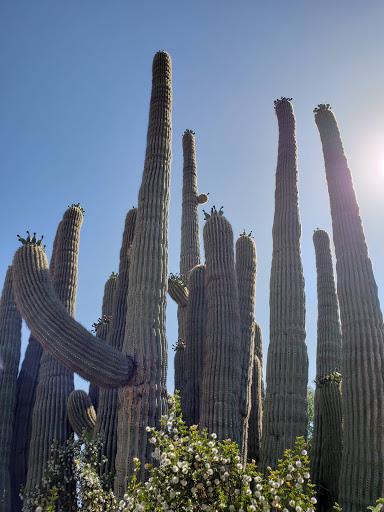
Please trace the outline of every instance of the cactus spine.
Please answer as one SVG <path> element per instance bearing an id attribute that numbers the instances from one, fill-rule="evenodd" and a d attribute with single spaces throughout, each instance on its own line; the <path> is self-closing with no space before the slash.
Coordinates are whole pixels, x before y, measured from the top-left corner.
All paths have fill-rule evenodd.
<path id="1" fill-rule="evenodd" d="M 339 502 L 345 512 L 354 512 L 364 510 L 379 497 L 384 495 L 384 431 L 382 427 L 384 423 L 384 350 L 383 319 L 378 297 L 377 288 L 367 247 L 352 180 L 335 116 L 329 107 L 321 105 L 316 110 L 315 119 L 321 137 L 330 202 L 332 219 L 333 235 L 336 257 L 337 285 L 343 341 L 342 358 L 343 434 L 343 450 L 339 486 Z"/>
<path id="2" fill-rule="evenodd" d="M 12 267 L 8 267 L 0 303 L 0 402 L 1 406 L 0 427 L 0 496 L 6 491 L 5 496 L 0 501 L 0 512 L 7 512 L 11 510 L 11 496 L 9 491 L 11 487 L 10 472 L 11 449 L 15 415 L 17 391 L 17 377 L 21 348 L 21 317 L 16 308 L 14 300 L 12 285 Z"/>
<path id="3" fill-rule="evenodd" d="M 261 446 L 261 461 L 264 467 L 274 466 L 287 448 L 293 448 L 297 436 L 307 435 L 307 399 L 308 361 L 305 340 L 305 305 L 304 282 L 300 250 L 301 228 L 298 205 L 298 187 L 297 148 L 295 130 L 295 120 L 292 103 L 288 100 L 283 98 L 275 102 L 275 111 L 278 119 L 279 131 L 278 157 L 276 174 L 275 211 L 273 229 L 273 249 L 270 286 L 270 342 L 268 350 L 267 371 L 267 385 L 263 416 L 263 436 Z"/>
<path id="4" fill-rule="evenodd" d="M 254 326 L 255 320 L 254 316 L 257 268 L 257 261 L 256 246 L 253 240 L 250 236 L 243 234 L 238 239 L 235 246 L 236 254 L 236 273 L 238 285 L 241 334 L 241 344 L 240 349 L 242 361 L 241 360 L 241 367 L 240 406 L 240 413 L 242 420 L 242 437 L 241 452 L 245 461 L 246 459 L 248 444 L 248 426 L 251 404 L 251 390 L 254 361 L 254 355 L 255 335 Z"/>
<path id="5" fill-rule="evenodd" d="M 134 236 L 137 213 L 137 209 L 133 208 L 128 212 L 126 216 L 122 242 L 120 253 L 119 271 L 116 283 L 116 289 L 113 297 L 111 317 L 107 339 L 108 344 L 121 351 L 123 346 L 125 330 L 127 307 L 127 298 L 129 283 L 130 252 Z M 117 448 L 118 399 L 118 388 L 106 389 L 100 388 L 99 399 L 99 405 L 95 429 L 95 433 L 103 433 L 105 438 L 101 453 L 108 459 L 102 468 L 102 472 L 109 473 L 115 470 L 115 460 Z"/>
<path id="6" fill-rule="evenodd" d="M 154 426 L 158 424 L 161 415 L 167 412 L 166 376 L 167 372 L 167 344 L 165 332 L 165 314 L 167 287 L 168 261 L 168 218 L 171 153 L 171 108 L 172 102 L 171 79 L 171 58 L 166 52 L 158 52 L 153 59 L 153 73 L 146 153 L 142 182 L 139 194 L 138 207 L 134 241 L 132 245 L 127 304 L 127 317 L 123 353 L 132 356 L 135 362 L 135 373 L 130 385 L 119 388 L 118 446 L 116 460 L 116 495 L 124 493 L 126 476 L 134 470 L 133 458 L 137 457 L 142 461 L 149 460 L 151 454 L 147 439 L 146 425 Z M 141 465 L 142 477 L 146 468 Z"/>
<path id="7" fill-rule="evenodd" d="M 318 512 L 332 512 L 334 503 L 338 500 L 338 484 L 342 451 L 342 422 L 340 381 L 330 379 L 341 369 L 341 328 L 339 318 L 338 303 L 334 278 L 332 258 L 329 235 L 324 230 L 316 230 L 313 236 L 316 256 L 318 304 L 316 383 L 314 421 L 314 426 L 311 455 L 311 476 L 318 489 Z"/>
<path id="8" fill-rule="evenodd" d="M 188 281 L 189 297 L 189 301 L 187 309 L 186 334 L 186 345 L 184 349 L 184 359 L 185 379 L 183 409 L 183 417 L 187 425 L 198 425 L 200 421 L 200 400 L 202 371 L 204 359 L 203 357 L 206 310 L 205 295 L 205 265 L 200 265 L 195 266 L 190 272 Z"/>
<path id="9" fill-rule="evenodd" d="M 262 434 L 262 409 L 263 387 L 262 375 L 263 371 L 263 348 L 262 333 L 260 325 L 256 322 L 254 324 L 254 348 L 253 369 L 251 391 L 251 405 L 249 418 L 248 445 L 248 460 L 255 460 L 256 464 L 260 459 L 260 446 Z"/>
<path id="10" fill-rule="evenodd" d="M 233 234 L 230 224 L 223 216 L 213 214 L 206 222 L 203 232 L 206 261 L 206 282 L 205 286 L 206 294 L 207 314 L 201 399 L 200 404 L 200 427 L 216 433 L 219 439 L 231 438 L 236 443 L 240 444 L 242 423 L 239 408 L 241 377 L 241 362 L 239 348 L 241 340 L 239 307 L 237 282 L 234 263 Z"/>
<path id="11" fill-rule="evenodd" d="M 52 441 L 57 440 L 59 444 L 65 444 L 72 431 L 67 418 L 66 409 L 67 398 L 74 389 L 73 373 L 58 362 L 47 352 L 43 352 L 40 363 L 39 374 L 32 419 L 32 425 L 26 488 L 32 488 L 41 482 L 45 465 L 49 458 Z M 70 315 L 75 316 L 75 307 L 77 287 L 77 269 L 79 248 L 80 232 L 83 220 L 83 214 L 78 208 L 70 207 L 66 211 L 60 224 L 54 255 L 54 271 L 51 277 L 52 285 L 57 297 L 63 304 Z"/>

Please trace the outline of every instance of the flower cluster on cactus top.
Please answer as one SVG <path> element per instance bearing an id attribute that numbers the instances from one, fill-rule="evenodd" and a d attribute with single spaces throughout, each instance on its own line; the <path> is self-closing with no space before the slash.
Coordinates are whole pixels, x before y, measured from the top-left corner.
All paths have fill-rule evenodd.
<path id="1" fill-rule="evenodd" d="M 292 98 L 286 97 L 282 97 L 279 99 L 274 100 L 274 106 L 276 107 L 277 104 L 282 101 L 288 101 L 290 102 L 294 99 Z"/>
<path id="2" fill-rule="evenodd" d="M 17 236 L 20 242 L 24 245 L 34 245 L 40 247 L 42 247 L 45 251 L 46 245 L 42 246 L 42 241 L 44 237 L 44 235 L 43 234 L 39 240 L 38 240 L 36 236 L 36 232 L 33 233 L 33 237 L 31 237 L 30 233 L 27 229 L 27 235 L 28 235 L 25 239 L 18 235 Z"/>
<path id="3" fill-rule="evenodd" d="M 85 210 L 80 204 L 80 203 L 74 203 L 70 205 L 69 204 L 68 208 L 76 209 L 80 210 L 83 215 L 85 214 Z"/>
<path id="4" fill-rule="evenodd" d="M 314 381 L 316 385 L 316 387 L 320 388 L 324 387 L 327 383 L 333 382 L 340 383 L 342 379 L 342 375 L 336 368 L 335 371 L 328 375 L 319 376 L 318 375 Z"/>
<path id="5" fill-rule="evenodd" d="M 93 323 L 91 331 L 95 333 L 97 333 L 97 331 L 100 327 L 100 326 L 109 324 L 110 321 L 112 317 L 111 315 L 103 315 L 103 316 L 98 318 L 98 321 Z"/>
<path id="6" fill-rule="evenodd" d="M 193 130 L 187 129 L 183 132 L 185 133 L 183 134 L 190 133 L 193 135 L 195 135 L 195 132 Z"/>
<path id="7" fill-rule="evenodd" d="M 186 345 L 184 340 L 181 338 L 179 338 L 176 343 L 172 345 L 172 349 L 175 351 L 181 350 L 185 349 Z"/>
<path id="8" fill-rule="evenodd" d="M 180 283 L 183 287 L 187 287 L 187 281 L 184 275 L 180 273 L 170 273 L 168 279 L 168 281 L 176 281 Z"/>
<path id="9" fill-rule="evenodd" d="M 220 207 L 219 211 L 217 211 L 215 205 L 211 208 L 210 214 L 209 214 L 204 210 L 202 210 L 204 214 L 204 220 L 207 220 L 213 216 L 217 215 L 222 216 L 224 215 L 223 208 L 223 206 Z"/>
<path id="10" fill-rule="evenodd" d="M 318 104 L 317 107 L 314 108 L 313 111 L 315 113 L 321 110 L 331 110 L 331 107 L 329 103 L 327 104 Z"/>
<path id="11" fill-rule="evenodd" d="M 248 234 L 247 235 L 244 228 L 244 230 L 242 234 L 241 232 L 239 236 L 246 236 L 254 238 L 252 236 L 252 231 Z"/>
<path id="12" fill-rule="evenodd" d="M 117 278 L 119 274 L 114 272 L 114 270 L 109 277 L 110 278 Z"/>

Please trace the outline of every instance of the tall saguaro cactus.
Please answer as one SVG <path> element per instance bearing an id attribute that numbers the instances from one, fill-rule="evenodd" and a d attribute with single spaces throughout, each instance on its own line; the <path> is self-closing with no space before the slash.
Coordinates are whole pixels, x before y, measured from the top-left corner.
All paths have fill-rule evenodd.
<path id="1" fill-rule="evenodd" d="M 240 388 L 240 413 L 242 420 L 242 439 L 241 452 L 245 461 L 248 448 L 248 426 L 251 404 L 251 390 L 254 360 L 255 332 L 254 328 L 255 318 L 254 319 L 257 266 L 257 261 L 256 246 L 251 236 L 243 234 L 238 239 L 235 246 L 236 252 L 236 271 L 239 294 L 239 304 L 241 331 L 241 376 L 242 380 Z"/>
<path id="2" fill-rule="evenodd" d="M 262 378 L 263 370 L 263 344 L 261 327 L 256 321 L 254 324 L 254 347 L 253 370 L 251 392 L 251 407 L 249 419 L 248 442 L 248 459 L 253 460 L 258 464 L 260 457 L 260 446 L 262 435 L 262 412 L 263 382 Z"/>
<path id="3" fill-rule="evenodd" d="M 12 437 L 14 425 L 17 391 L 16 386 L 21 347 L 21 317 L 16 309 L 12 286 L 12 268 L 9 266 L 6 276 L 0 303 L 0 402 L 1 406 L 0 423 L 0 490 L 1 496 L 6 489 L 6 494 L 0 501 L 0 512 L 9 512 L 11 509 L 11 495 L 9 491 L 11 487 L 10 472 L 10 468 Z"/>
<path id="4" fill-rule="evenodd" d="M 318 305 L 316 383 L 314 417 L 314 426 L 311 455 L 311 470 L 312 480 L 318 488 L 318 512 L 332 512 L 334 503 L 338 501 L 338 484 L 342 451 L 342 426 L 341 393 L 339 377 L 341 366 L 341 330 L 338 307 L 338 303 L 335 285 L 329 234 L 322 230 L 316 230 L 313 236 L 316 256 Z"/>
<path id="5" fill-rule="evenodd" d="M 125 476 L 134 470 L 133 458 L 137 457 L 141 460 L 149 460 L 151 454 L 145 427 L 159 425 L 160 416 L 167 411 L 166 377 L 167 373 L 167 344 L 165 330 L 165 317 L 168 264 L 168 219 L 171 155 L 171 111 L 172 101 L 171 78 L 171 60 L 169 55 L 163 51 L 156 54 L 153 61 L 153 72 L 146 154 L 142 182 L 139 194 L 135 235 L 132 246 L 127 303 L 127 317 L 123 353 L 132 356 L 135 362 L 135 374 L 130 384 L 119 389 L 118 446 L 116 460 L 116 489 L 118 496 L 125 492 Z"/>
<path id="6" fill-rule="evenodd" d="M 294 447 L 296 437 L 306 435 L 307 423 L 307 400 L 308 360 L 305 339 L 305 302 L 304 281 L 300 248 L 301 228 L 298 204 L 298 186 L 297 149 L 295 129 L 295 120 L 292 103 L 286 97 L 275 102 L 275 111 L 278 119 L 279 131 L 278 157 L 276 174 L 275 207 L 273 230 L 273 249 L 270 285 L 270 340 L 268 352 L 266 381 L 267 385 L 263 416 L 263 434 L 261 446 L 261 461 L 264 467 L 276 465 L 278 459 L 282 457 L 285 449 Z"/>
<path id="7" fill-rule="evenodd" d="M 342 329 L 343 452 L 339 485 L 339 502 L 345 512 L 355 512 L 364 510 L 378 498 L 384 496 L 384 343 L 383 318 L 378 297 L 377 288 L 369 255 L 352 180 L 336 119 L 328 105 L 320 105 L 315 111 L 315 121 L 319 130 L 322 144 L 331 210 L 334 243 L 336 256 L 337 285 Z"/>
<path id="8" fill-rule="evenodd" d="M 239 407 L 241 379 L 241 360 L 239 348 L 241 342 L 240 319 L 237 281 L 234 264 L 233 237 L 232 229 L 228 221 L 222 216 L 214 214 L 206 222 L 203 232 L 206 259 L 205 282 L 207 313 L 204 353 L 204 365 L 201 388 L 200 411 L 200 427 L 207 428 L 209 432 L 215 432 L 220 439 L 230 438 L 240 445 L 242 424 Z"/>

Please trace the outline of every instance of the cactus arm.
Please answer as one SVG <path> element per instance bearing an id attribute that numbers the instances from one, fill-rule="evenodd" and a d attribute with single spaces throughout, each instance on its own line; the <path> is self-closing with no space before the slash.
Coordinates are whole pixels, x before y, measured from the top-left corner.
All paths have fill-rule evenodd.
<path id="1" fill-rule="evenodd" d="M 118 387 L 129 381 L 133 374 L 133 361 L 92 335 L 69 315 L 64 306 L 57 298 L 50 282 L 47 259 L 43 248 L 31 245 L 23 245 L 15 252 L 13 271 L 15 297 L 17 306 L 32 333 L 39 341 L 45 350 L 49 351 L 62 364 L 86 379 L 94 382 L 102 387 Z"/>
<path id="2" fill-rule="evenodd" d="M 21 318 L 15 306 L 12 284 L 12 268 L 8 267 L 0 303 L 0 405 L 1 409 L 0 422 L 0 492 L 7 491 L 3 502 L 0 502 L 0 510 L 5 511 L 11 510 L 11 495 L 9 491 L 11 487 L 10 472 L 11 453 L 12 438 L 14 426 L 17 392 L 17 377 L 21 348 Z"/>
<path id="3" fill-rule="evenodd" d="M 254 318 L 256 287 L 257 263 L 256 245 L 251 237 L 246 235 L 242 235 L 238 239 L 235 246 L 236 254 L 236 272 L 239 294 L 240 323 L 241 327 L 241 376 L 242 380 L 240 390 L 240 413 L 243 423 L 242 430 L 241 453 L 245 461 L 248 448 L 248 426 L 251 403 L 251 393 L 252 377 L 254 365 L 254 322 Z"/>
<path id="4" fill-rule="evenodd" d="M 167 290 L 168 260 L 168 218 L 171 157 L 171 106 L 172 102 L 171 79 L 171 60 L 167 52 L 158 52 L 153 59 L 153 75 L 145 161 L 142 182 L 140 189 L 135 234 L 132 246 L 127 303 L 127 317 L 123 353 L 131 355 L 137 364 L 135 375 L 130 386 L 119 388 L 120 405 L 118 423 L 118 449 L 116 459 L 116 494 L 121 495 L 125 491 L 126 476 L 134 470 L 133 458 L 138 457 L 142 462 L 151 458 L 146 427 L 158 425 L 160 416 L 167 411 L 166 375 L 167 371 L 167 344 L 165 332 L 165 314 Z M 143 463 L 140 477 L 144 476 L 145 468 Z"/>
<path id="5" fill-rule="evenodd" d="M 206 222 L 203 232 L 205 253 L 206 257 L 205 286 L 207 310 L 206 331 L 204 343 L 204 366 L 202 379 L 200 407 L 200 427 L 216 433 L 219 439 L 231 438 L 235 442 L 240 443 L 242 423 L 239 408 L 241 376 L 241 363 L 239 347 L 241 339 L 238 291 L 234 262 L 233 232 L 230 224 L 223 216 L 213 215 Z"/>
<path id="6" fill-rule="evenodd" d="M 179 279 L 170 277 L 168 280 L 168 292 L 171 298 L 182 308 L 187 306 L 189 297 L 188 290 L 187 286 L 182 282 Z"/>
<path id="7" fill-rule="evenodd" d="M 206 309 L 205 298 L 205 265 L 197 265 L 190 271 L 188 280 L 189 296 L 189 302 L 187 308 L 186 331 L 186 343 L 184 351 L 184 363 L 185 381 L 184 388 L 185 394 L 183 402 L 184 407 L 183 418 L 188 426 L 199 424 L 201 381 L 204 356 L 203 356 Z"/>
<path id="8" fill-rule="evenodd" d="M 276 101 L 275 108 L 279 129 L 278 157 L 276 174 L 275 209 L 273 228 L 273 249 L 270 286 L 270 340 L 268 352 L 266 380 L 267 384 L 263 415 L 263 436 L 261 446 L 261 462 L 264 468 L 268 466 L 274 467 L 287 448 L 294 448 L 296 437 L 307 434 L 307 400 L 308 360 L 305 339 L 305 302 L 304 281 L 300 249 L 301 227 L 298 204 L 298 174 L 295 118 L 291 102 L 286 99 Z"/>
<path id="9" fill-rule="evenodd" d="M 82 390 L 74 390 L 69 395 L 67 401 L 67 415 L 71 426 L 76 434 L 80 436 L 83 432 L 83 429 L 86 429 L 88 433 L 92 434 L 96 420 L 96 413 L 91 400 L 87 393 Z"/>
<path id="10" fill-rule="evenodd" d="M 319 130 L 323 151 L 332 218 L 333 238 L 336 257 L 337 289 L 339 301 L 343 343 L 342 360 L 343 436 L 343 452 L 339 484 L 339 498 L 343 511 L 364 510 L 380 496 L 384 493 L 384 395 L 384 343 L 383 320 L 377 289 L 352 180 L 336 119 L 332 111 L 325 105 L 315 113 L 315 121 Z"/>

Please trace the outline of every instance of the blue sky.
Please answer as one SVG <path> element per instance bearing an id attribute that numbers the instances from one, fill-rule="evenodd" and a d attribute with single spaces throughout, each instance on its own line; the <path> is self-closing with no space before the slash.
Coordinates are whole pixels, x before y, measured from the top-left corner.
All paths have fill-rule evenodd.
<path id="1" fill-rule="evenodd" d="M 58 222 L 69 204 L 80 202 L 86 210 L 81 236 L 77 306 L 77 319 L 88 328 L 100 316 L 103 287 L 112 270 L 116 272 L 125 214 L 136 203 L 144 159 L 153 55 L 164 48 L 173 60 L 173 151 L 169 249 L 170 272 L 179 271 L 182 167 L 181 136 L 187 127 L 196 132 L 199 190 L 210 193 L 211 205 L 222 206 L 235 234 L 252 229 L 258 252 L 258 271 L 256 319 L 262 325 L 266 354 L 269 332 L 269 290 L 274 202 L 274 180 L 277 152 L 277 125 L 272 100 L 281 96 L 292 97 L 297 121 L 300 209 L 302 224 L 302 250 L 307 300 L 307 337 L 311 380 L 315 375 L 316 333 L 316 277 L 312 233 L 317 227 L 332 231 L 320 140 L 311 112 L 318 103 L 331 103 L 338 120 L 355 185 L 381 300 L 384 287 L 383 238 L 384 200 L 384 128 L 382 110 L 384 40 L 383 36 L 384 2 L 377 0 L 367 2 L 339 0 L 245 1 L 144 2 L 87 0 L 75 1 L 3 0 L 0 4 L 0 58 L 2 77 L 0 84 L 0 230 L 3 242 L 0 249 L 0 282 L 19 244 L 15 235 L 28 229 L 44 234 L 49 257 Z M 176 306 L 168 299 L 167 328 L 169 347 L 177 340 Z M 173 390 L 173 353 L 170 349 L 169 390 Z"/>

